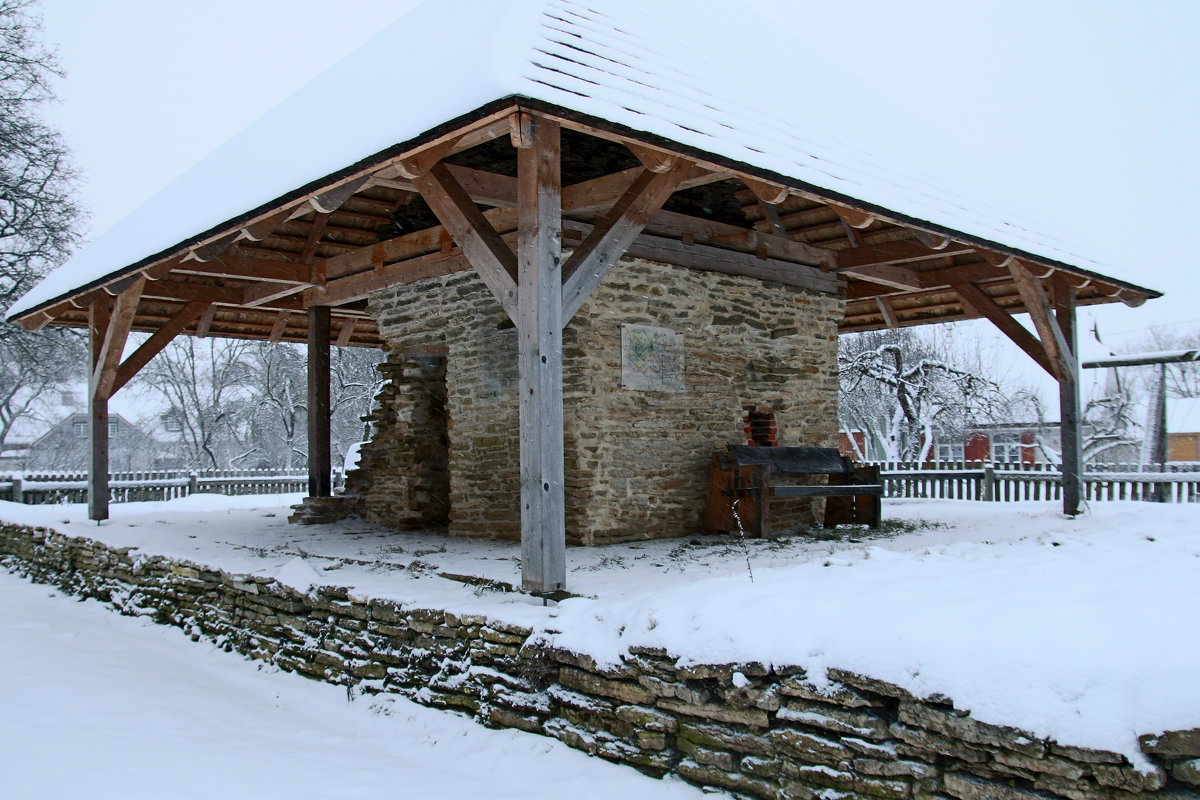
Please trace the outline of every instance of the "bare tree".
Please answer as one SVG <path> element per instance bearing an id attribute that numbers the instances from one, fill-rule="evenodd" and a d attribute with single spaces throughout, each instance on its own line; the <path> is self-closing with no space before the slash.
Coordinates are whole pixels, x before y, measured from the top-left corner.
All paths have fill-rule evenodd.
<path id="1" fill-rule="evenodd" d="M 853 432 L 861 430 L 869 450 L 891 460 L 926 460 L 931 454 L 935 429 L 942 435 L 961 437 L 973 426 L 1005 417 L 1011 403 L 997 382 L 985 377 L 978 365 L 964 364 L 962 355 L 949 352 L 947 347 L 938 347 L 906 328 L 844 336 L 839 341 L 840 395 L 840 422 L 854 448 L 859 446 Z M 857 453 L 862 458 L 870 453 Z"/>
<path id="2" fill-rule="evenodd" d="M 184 466 L 221 469 L 237 465 L 255 449 L 247 444 L 248 421 L 255 406 L 251 368 L 248 363 L 248 353 L 255 343 L 240 340 L 181 337 L 170 344 L 143 369 L 136 380 L 157 393 L 169 406 L 168 416 L 174 421 L 178 436 L 177 443 Z"/>
<path id="3" fill-rule="evenodd" d="M 335 468 L 351 445 L 366 438 L 363 419 L 371 410 L 375 398 L 380 392 L 383 382 L 378 366 L 383 359 L 383 351 L 367 348 L 339 348 L 334 351 L 331 361 L 331 443 Z"/>
<path id="4" fill-rule="evenodd" d="M 300 346 L 287 343 L 259 343 L 247 348 L 248 377 L 254 397 L 248 455 L 244 461 L 249 465 L 290 469 L 307 461 L 307 367 L 304 353 Z"/>
<path id="5" fill-rule="evenodd" d="M 33 0 L 0 0 L 0 313 L 5 313 L 14 301 L 32 288 L 48 269 L 61 262 L 76 243 L 81 214 L 71 196 L 76 176 L 61 136 L 38 119 L 39 107 L 53 98 L 51 79 L 60 74 L 54 56 L 38 42 L 39 20 L 32 14 Z M 15 422 L 38 411 L 38 400 L 51 388 L 78 377 L 84 363 L 82 338 L 76 333 L 55 328 L 30 334 L 6 322 L 0 322 L 0 447 L 7 440 Z"/>

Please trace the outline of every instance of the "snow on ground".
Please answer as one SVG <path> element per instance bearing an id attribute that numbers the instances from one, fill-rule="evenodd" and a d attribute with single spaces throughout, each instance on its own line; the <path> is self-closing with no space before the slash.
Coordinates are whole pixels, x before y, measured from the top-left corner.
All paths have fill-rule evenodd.
<path id="1" fill-rule="evenodd" d="M 95 601 L 75 602 L 53 590 L 0 571 L 0 641 L 4 656 L 0 661 L 0 770 L 4 796 L 12 798 L 180 799 L 241 798 L 461 798 L 699 798 L 703 793 L 676 780 L 659 781 L 569 749 L 553 739 L 518 732 L 488 730 L 461 716 L 425 708 L 400 698 L 359 696 L 350 703 L 346 689 L 267 669 L 204 643 L 193 643 L 179 630 L 112 613 Z"/>
<path id="2" fill-rule="evenodd" d="M 805 666 L 818 682 L 828 666 L 849 669 L 898 684 L 919 695 L 944 694 L 983 721 L 1016 726 L 1069 744 L 1114 750 L 1138 759 L 1136 735 L 1200 725 L 1200 506 L 1104 502 L 1079 519 L 1066 519 L 1049 503 L 988 504 L 964 501 L 885 501 L 889 531 L 845 532 L 835 538 L 804 535 L 742 544 L 728 537 L 699 537 L 570 550 L 568 587 L 580 596 L 549 607 L 520 594 L 493 591 L 440 577 L 439 573 L 464 574 L 519 584 L 518 544 L 390 532 L 353 520 L 329 526 L 288 526 L 286 505 L 299 497 L 235 498 L 196 496 L 165 503 L 113 505 L 113 519 L 100 526 L 88 522 L 83 506 L 19 506 L 0 502 L 0 517 L 241 572 L 273 576 L 304 590 L 315 581 L 348 586 L 358 593 L 460 612 L 481 613 L 545 631 L 544 637 L 611 663 L 631 644 L 662 646 L 688 661 L 718 663 L 749 660 Z"/>

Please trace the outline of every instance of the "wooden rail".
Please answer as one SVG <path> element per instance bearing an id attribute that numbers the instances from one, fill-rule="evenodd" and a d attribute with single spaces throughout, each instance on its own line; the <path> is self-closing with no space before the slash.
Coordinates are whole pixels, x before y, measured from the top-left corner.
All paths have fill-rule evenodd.
<path id="1" fill-rule="evenodd" d="M 1061 500 L 1061 475 L 1056 465 L 1044 464 L 1021 465 L 995 464 L 987 462 L 953 463 L 869 462 L 879 465 L 886 498 L 963 499 L 985 501 Z M 1120 464 L 1088 465 L 1082 477 L 1082 494 L 1085 501 L 1126 500 L 1175 503 L 1200 502 L 1200 470 L 1159 471 L 1155 466 Z"/>
<path id="2" fill-rule="evenodd" d="M 171 500 L 197 493 L 237 495 L 293 493 L 307 491 L 308 473 L 304 470 L 224 470 L 184 471 L 177 470 L 112 473 L 109 480 L 110 503 Z M 83 471 L 72 472 L 0 473 L 0 500 L 30 504 L 78 503 L 87 502 L 87 473 Z M 340 475 L 334 475 L 334 483 L 340 482 Z"/>

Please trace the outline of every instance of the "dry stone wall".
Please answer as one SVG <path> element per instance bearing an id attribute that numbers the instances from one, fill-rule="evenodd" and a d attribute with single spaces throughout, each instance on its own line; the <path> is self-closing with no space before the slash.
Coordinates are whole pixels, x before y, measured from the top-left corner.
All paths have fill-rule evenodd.
<path id="1" fill-rule="evenodd" d="M 529 629 L 478 615 L 457 614 L 357 596 L 340 587 L 323 586 L 304 594 L 265 577 L 239 575 L 38 529 L 0 525 L 0 566 L 81 597 L 94 597 L 125 614 L 145 615 L 243 654 L 316 679 L 347 686 L 352 693 L 395 693 L 426 705 L 465 713 L 485 724 L 549 735 L 575 748 L 658 775 L 672 773 L 700 786 L 723 788 L 741 797 L 816 800 L 1127 800 L 1197 797 L 1200 788 L 1200 729 L 1143 736 L 1140 742 L 1153 768 L 1139 772 L 1123 755 L 1075 747 L 973 719 L 946 698 L 917 698 L 895 685 L 834 669 L 817 685 L 802 669 L 758 664 L 683 665 L 663 650 L 632 648 L 619 666 L 601 666 L 586 656 L 550 647 Z"/>
<path id="2" fill-rule="evenodd" d="M 618 263 L 564 331 L 564 401 L 568 540 L 579 545 L 694 534 L 701 527 L 709 453 L 745 441 L 744 418 L 747 406 L 770 408 L 780 444 L 836 445 L 837 393 L 837 325 L 843 310 L 842 298 L 784 285 L 625 258 Z M 519 537 L 519 452 L 515 332 L 481 280 L 471 271 L 390 288 L 370 297 L 370 309 L 390 350 L 384 374 L 408 373 L 413 356 L 444 352 L 448 424 L 449 532 L 453 534 Z M 367 450 L 362 469 L 379 474 L 360 483 L 385 489 L 377 497 L 354 502 L 370 520 L 403 528 L 414 516 L 403 489 L 395 490 L 411 470 L 395 454 L 412 452 L 411 400 L 406 392 L 387 389 L 374 416 L 377 445 Z M 682 386 L 654 391 L 622 386 L 622 326 L 649 326 L 679 333 L 682 345 Z M 813 522 L 813 500 L 780 503 L 776 530 Z"/>

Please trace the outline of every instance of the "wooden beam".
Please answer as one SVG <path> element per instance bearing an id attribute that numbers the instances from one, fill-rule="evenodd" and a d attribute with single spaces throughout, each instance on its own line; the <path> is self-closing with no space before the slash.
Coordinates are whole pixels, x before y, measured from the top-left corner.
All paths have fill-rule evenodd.
<path id="1" fill-rule="evenodd" d="M 44 311 L 40 311 L 33 314 L 23 317 L 16 322 L 24 330 L 28 332 L 37 332 L 54 319 L 53 315 Z"/>
<path id="2" fill-rule="evenodd" d="M 862 229 L 870 226 L 875 221 L 876 217 L 872 213 L 847 207 L 834 203 L 828 203 L 829 208 L 846 224 L 855 229 Z"/>
<path id="3" fill-rule="evenodd" d="M 308 265 L 312 263 L 315 257 L 316 250 L 329 222 L 330 213 L 324 212 L 317 214 L 310 227 L 307 239 L 298 261 L 302 264 Z"/>
<path id="4" fill-rule="evenodd" d="M 331 497 L 330 396 L 330 309 L 326 306 L 315 306 L 308 311 L 308 473 L 308 496 L 313 497 Z"/>
<path id="5" fill-rule="evenodd" d="M 1063 497 L 1063 513 L 1069 516 L 1077 516 L 1081 511 L 1083 458 L 1082 453 L 1082 410 L 1079 381 L 1078 358 L 1073 356 L 1069 369 L 1061 376 L 1059 384 L 1060 414 L 1060 444 Z M 1055 285 L 1054 310 L 1056 326 L 1061 332 L 1065 346 L 1072 354 L 1077 354 L 1077 330 L 1075 314 L 1075 288 L 1060 276 Z"/>
<path id="6" fill-rule="evenodd" d="M 201 315 L 197 323 L 195 334 L 196 338 L 202 339 L 207 337 L 216 313 L 217 307 L 208 303 L 206 308 Z"/>
<path id="7" fill-rule="evenodd" d="M 951 244 L 952 240 L 948 236 L 919 230 L 913 230 L 914 237 L 923 245 L 933 250 L 938 251 L 944 250 Z"/>
<path id="8" fill-rule="evenodd" d="M 190 261 L 206 262 L 221 255 L 227 251 L 241 238 L 239 230 L 226 234 L 209 243 L 191 248 L 183 259 L 185 262 Z"/>
<path id="9" fill-rule="evenodd" d="M 1014 260 L 1009 266 L 1009 271 L 1020 294 L 1048 357 L 1056 366 L 1059 379 L 1064 380 L 1066 375 L 1074 374 L 1078 369 L 1073 352 L 1067 344 L 1063 333 L 1052 313 L 1050 301 L 1040 280 L 1034 277 L 1022 263 Z"/>
<path id="10" fill-rule="evenodd" d="M 341 324 L 336 342 L 336 346 L 343 349 L 349 346 L 356 327 L 359 321 L 354 318 L 346 318 Z"/>
<path id="11" fill-rule="evenodd" d="M 841 293 L 846 285 L 837 275 L 818 268 L 772 258 L 760 258 L 756 255 L 700 244 L 688 244 L 682 241 L 643 233 L 634 240 L 627 251 L 630 256 L 703 270 L 750 277 L 806 288 L 827 293 Z"/>
<path id="12" fill-rule="evenodd" d="M 676 166 L 679 160 L 678 156 L 671 152 L 660 150 L 632 142 L 625 142 L 626 146 L 642 164 L 649 171 L 656 174 L 668 172 Z"/>
<path id="13" fill-rule="evenodd" d="M 917 241 L 903 240 L 862 246 L 839 251 L 837 255 L 838 268 L 843 269 L 870 266 L 901 264 L 965 254 L 974 252 L 972 248 L 965 246 L 948 247 L 942 250 L 934 250 Z"/>
<path id="14" fill-rule="evenodd" d="M 118 367 L 127 341 L 146 280 L 144 276 L 140 277 L 115 299 L 111 316 L 94 365 L 91 383 L 92 391 L 107 400 L 112 395 Z"/>
<path id="15" fill-rule="evenodd" d="M 273 343 L 279 343 L 282 339 L 290 316 L 289 312 L 281 312 L 276 318 L 268 336 L 268 342 Z"/>
<path id="16" fill-rule="evenodd" d="M 455 138 L 451 138 L 431 146 L 422 151 L 399 160 L 394 167 L 395 171 L 406 178 L 415 179 L 426 175 L 433 166 L 440 163 L 445 157 L 451 154 L 459 140 Z"/>
<path id="17" fill-rule="evenodd" d="M 954 289 L 964 303 L 972 307 L 976 312 L 990 321 L 1038 364 L 1057 380 L 1060 378 L 1057 369 L 1057 364 L 1049 358 L 1040 341 L 978 287 L 969 282 L 961 282 L 953 285 Z"/>
<path id="18" fill-rule="evenodd" d="M 620 257 L 678 186 L 682 171 L 677 166 L 658 174 L 647 169 L 634 182 L 603 219 L 576 249 L 562 269 L 564 279 L 562 291 L 562 318 L 564 325 L 570 320 Z"/>
<path id="19" fill-rule="evenodd" d="M 101 293 L 92 303 L 89 309 L 88 340 L 89 344 L 89 370 L 88 413 L 89 427 L 88 486 L 88 518 L 97 521 L 109 519 L 109 471 L 108 396 L 101 392 L 96 383 L 101 366 L 105 358 L 104 349 L 111 323 L 113 300 Z"/>
<path id="20" fill-rule="evenodd" d="M 490 223 L 457 182 L 444 164 L 439 163 L 430 168 L 427 173 L 412 178 L 427 203 L 454 239 L 510 318 L 515 320 L 517 311 L 515 274 L 518 262 L 511 249 L 502 240 Z"/>
<path id="21" fill-rule="evenodd" d="M 310 268 L 296 263 L 258 258 L 226 255 L 207 262 L 188 262 L 174 267 L 171 272 L 186 275 L 204 276 L 224 279 L 257 280 L 297 284 L 307 284 L 310 280 Z"/>
<path id="22" fill-rule="evenodd" d="M 760 202 L 773 206 L 782 203 L 789 196 L 789 187 L 771 183 L 746 176 L 740 176 L 741 180 Z"/>
<path id="23" fill-rule="evenodd" d="M 900 265 L 865 265 L 858 267 L 850 267 L 839 269 L 840 273 L 846 276 L 891 288 L 907 291 L 913 291 L 920 290 L 923 286 L 920 274 L 916 270 Z"/>
<path id="24" fill-rule="evenodd" d="M 525 590 L 539 593 L 565 590 L 565 508 L 562 327 L 564 322 L 561 253 L 562 227 L 560 129 L 557 123 L 539 118 L 529 118 L 530 146 L 518 150 L 518 233 L 517 256 L 519 288 L 515 320 L 518 332 L 519 402 L 521 499 L 522 585 Z"/>
<path id="25" fill-rule="evenodd" d="M 132 354 L 119 365 L 112 389 L 114 394 L 126 385 L 143 367 L 181 332 L 193 322 L 200 318 L 211 305 L 205 301 L 193 301 L 183 306 L 177 314 L 173 316 L 167 324 L 159 328 Z"/>
<path id="26" fill-rule="evenodd" d="M 899 327 L 899 321 L 890 300 L 884 296 L 875 297 L 876 302 L 886 326 L 890 329 L 895 329 Z"/>
<path id="27" fill-rule="evenodd" d="M 309 198 L 309 205 L 320 214 L 327 215 L 337 210 L 351 197 L 363 188 L 373 178 L 372 174 L 364 174 L 326 191 Z"/>

